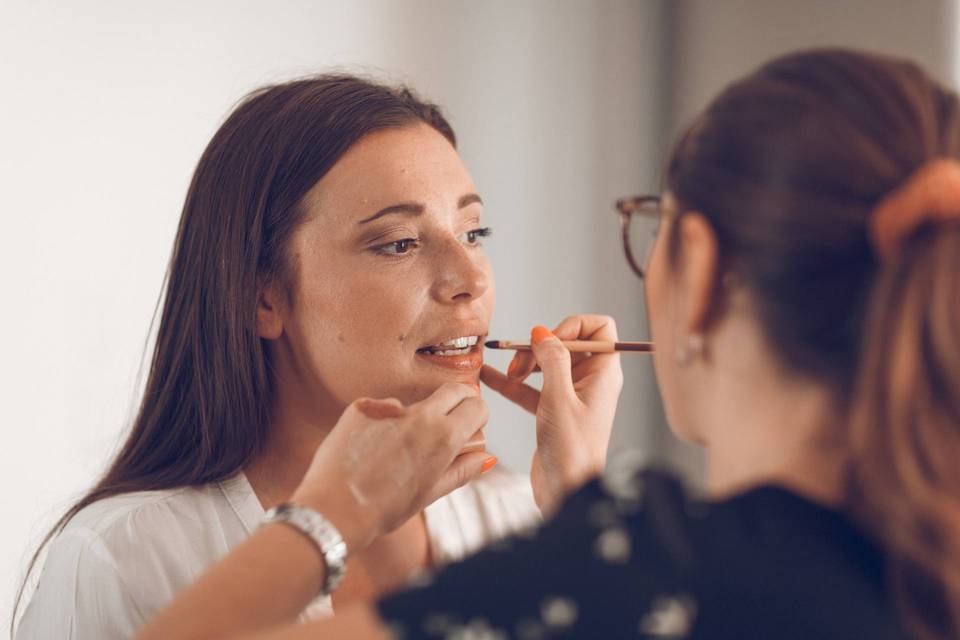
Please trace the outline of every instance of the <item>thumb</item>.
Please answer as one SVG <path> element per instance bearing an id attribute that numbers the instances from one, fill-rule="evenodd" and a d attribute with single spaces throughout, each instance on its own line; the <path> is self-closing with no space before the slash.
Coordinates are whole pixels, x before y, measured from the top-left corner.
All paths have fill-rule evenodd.
<path id="1" fill-rule="evenodd" d="M 430 494 L 428 504 L 446 495 L 470 482 L 495 466 L 499 462 L 497 458 L 484 451 L 478 451 L 460 455 L 452 462 L 438 482 L 434 486 Z"/>
<path id="2" fill-rule="evenodd" d="M 535 326 L 531 332 L 531 349 L 543 374 L 543 380 L 542 393 L 546 395 L 557 395 L 564 396 L 574 393 L 572 375 L 571 357 L 569 352 L 559 339 L 548 328 L 541 326 Z"/>

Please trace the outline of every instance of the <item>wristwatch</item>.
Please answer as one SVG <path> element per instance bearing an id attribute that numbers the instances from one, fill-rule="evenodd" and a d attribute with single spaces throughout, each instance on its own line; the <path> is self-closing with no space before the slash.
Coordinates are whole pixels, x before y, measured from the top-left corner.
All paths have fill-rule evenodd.
<path id="1" fill-rule="evenodd" d="M 328 519 L 312 509 L 291 503 L 283 503 L 266 512 L 261 526 L 273 523 L 282 523 L 292 527 L 310 539 L 317 547 L 324 559 L 326 567 L 326 577 L 320 592 L 321 595 L 327 595 L 333 592 L 344 578 L 346 572 L 347 546 L 340 533 Z"/>

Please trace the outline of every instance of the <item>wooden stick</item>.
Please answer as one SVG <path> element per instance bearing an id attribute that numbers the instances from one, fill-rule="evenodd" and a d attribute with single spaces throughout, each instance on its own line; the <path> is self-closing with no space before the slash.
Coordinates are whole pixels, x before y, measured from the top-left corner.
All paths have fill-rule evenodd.
<path id="1" fill-rule="evenodd" d="M 563 345 L 572 352 L 608 353 L 617 352 L 632 352 L 649 353 L 653 351 L 654 347 L 652 342 L 620 342 L 598 341 L 562 341 Z M 529 351 L 531 347 L 529 342 L 497 340 L 492 340 L 484 343 L 485 347 L 493 349 L 508 349 L 522 351 Z"/>

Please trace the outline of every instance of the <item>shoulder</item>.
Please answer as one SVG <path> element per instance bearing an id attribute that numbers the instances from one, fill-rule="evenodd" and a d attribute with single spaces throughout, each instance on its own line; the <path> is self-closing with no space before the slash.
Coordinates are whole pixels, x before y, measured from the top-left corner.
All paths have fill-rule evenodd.
<path id="1" fill-rule="evenodd" d="M 82 509 L 69 521 L 54 542 L 55 546 L 79 547 L 116 556 L 135 550 L 139 552 L 172 543 L 184 533 L 203 530 L 226 502 L 216 483 L 197 487 L 186 487 L 160 491 L 138 492 L 113 496 L 95 502 Z"/>
<path id="2" fill-rule="evenodd" d="M 179 488 L 168 490 L 127 493 L 108 497 L 94 502 L 80 510 L 65 526 L 59 538 L 68 538 L 72 536 L 84 537 L 89 535 L 108 536 L 127 528 L 131 521 L 136 522 L 144 518 L 162 518 L 174 512 L 178 503 L 189 502 L 183 497 L 190 494 L 191 488 Z"/>
<path id="3" fill-rule="evenodd" d="M 901 638 L 885 583 L 885 553 L 842 512 L 775 485 L 760 486 L 723 500 L 709 500 L 691 493 L 675 476 L 663 471 L 646 469 L 604 476 L 569 501 L 567 531 L 586 523 L 586 531 L 594 530 L 593 552 L 608 561 L 616 559 L 619 547 L 628 547 L 643 559 L 635 568 L 655 577 L 673 595 L 666 601 L 686 603 L 697 624 L 692 637 L 708 632 L 723 637 L 740 637 L 748 624 L 758 636 L 788 638 L 844 638 L 864 635 L 876 638 Z M 624 545 L 617 545 L 614 530 L 624 531 Z M 837 615 L 837 602 L 844 602 L 844 615 Z M 612 523 L 623 522 L 622 530 Z"/>
<path id="4" fill-rule="evenodd" d="M 234 539 L 246 534 L 228 512 L 231 507 L 215 483 L 198 487 L 124 494 L 99 500 L 79 511 L 50 543 L 36 589 L 21 625 L 27 629 L 41 625 L 64 625 L 77 631 L 79 637 L 125 637 L 227 550 Z M 26 633 L 25 638 L 46 636 Z M 50 638 L 60 633 L 50 629 Z"/>
<path id="5" fill-rule="evenodd" d="M 18 628 L 17 640 L 52 637 L 75 638 L 98 637 L 106 639 L 128 637 L 145 621 L 144 599 L 135 577 L 143 568 L 137 561 L 141 556 L 135 541 L 160 536 L 159 531 L 169 525 L 169 519 L 162 516 L 169 508 L 165 506 L 179 491 L 124 494 L 97 501 L 78 512 L 49 544 L 36 587 Z M 156 576 L 148 571 L 145 580 Z"/>
<path id="6" fill-rule="evenodd" d="M 391 623 L 420 625 L 439 609 L 458 624 L 480 619 L 498 629 L 563 627 L 571 636 L 640 637 L 737 638 L 777 637 L 782 639 L 870 637 L 901 638 L 875 573 L 868 541 L 838 514 L 779 488 L 762 488 L 722 502 L 708 502 L 687 491 L 679 479 L 662 471 L 621 466 L 614 462 L 602 478 L 594 479 L 569 496 L 551 520 L 528 536 L 513 538 L 441 573 L 434 583 L 380 602 L 380 613 Z M 473 594 L 469 603 L 455 597 L 466 588 Z M 501 588 L 503 575 L 511 576 L 510 590 Z M 844 602 L 843 615 L 837 615 L 837 602 Z M 853 626 L 871 633 L 858 634 Z"/>
<path id="7" fill-rule="evenodd" d="M 549 521 L 523 535 L 506 538 L 463 562 L 447 567 L 433 582 L 407 592 L 394 595 L 378 603 L 380 614 L 389 624 L 402 628 L 438 627 L 431 637 L 448 637 L 476 626 L 522 637 L 635 637 L 647 609 L 661 598 L 676 594 L 674 620 L 687 614 L 688 601 L 680 597 L 684 586 L 678 578 L 688 561 L 685 529 L 674 530 L 674 517 L 684 513 L 682 487 L 671 477 L 654 474 L 619 476 L 614 471 L 608 479 L 594 479 L 569 496 Z M 650 519 L 651 508 L 662 514 L 655 533 L 641 523 Z M 464 591 L 472 593 L 469 600 L 461 598 Z"/>
<path id="8" fill-rule="evenodd" d="M 205 538 L 216 532 L 208 528 L 216 518 L 218 503 L 223 501 L 215 485 L 123 494 L 99 500 L 85 507 L 73 517 L 51 543 L 46 565 L 75 562 L 82 558 L 88 571 L 116 571 L 120 577 L 134 580 L 159 568 L 169 570 L 185 562 L 195 562 L 195 552 Z"/>
<path id="9" fill-rule="evenodd" d="M 742 629 L 744 618 L 751 619 L 756 629 L 791 629 L 779 635 L 784 638 L 846 638 L 851 637 L 902 638 L 886 579 L 886 556 L 883 550 L 843 512 L 811 501 L 783 487 L 763 486 L 723 501 L 708 504 L 696 513 L 689 528 L 696 553 L 696 584 L 702 595 L 701 616 L 715 628 Z M 842 603 L 842 616 L 837 613 L 838 603 Z"/>
<path id="10" fill-rule="evenodd" d="M 120 564 L 125 569 L 146 564 L 169 571 L 177 578 L 199 565 L 202 569 L 251 533 L 257 519 L 242 498 L 256 501 L 250 490 L 247 495 L 235 495 L 237 482 L 229 481 L 160 491 L 138 492 L 109 497 L 87 506 L 71 519 L 53 544 L 71 548 L 80 548 L 101 556 L 105 562 Z"/>
<path id="11" fill-rule="evenodd" d="M 613 460 L 603 475 L 590 481 L 567 498 L 543 535 L 558 539 L 557 544 L 581 544 L 600 565 L 617 565 L 641 567 L 643 572 L 665 583 L 678 584 L 686 582 L 694 569 L 697 521 L 707 510 L 704 505 L 692 497 L 679 477 L 663 470 L 637 467 Z"/>

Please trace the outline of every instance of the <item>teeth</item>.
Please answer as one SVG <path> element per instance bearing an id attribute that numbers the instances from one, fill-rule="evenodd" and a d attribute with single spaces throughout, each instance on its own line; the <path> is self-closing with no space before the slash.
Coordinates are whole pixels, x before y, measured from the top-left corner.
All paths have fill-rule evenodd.
<path id="1" fill-rule="evenodd" d="M 478 336 L 467 336 L 455 338 L 436 346 L 441 347 L 453 347 L 457 349 L 462 349 L 467 347 L 476 345 L 478 341 Z"/>
<path id="2" fill-rule="evenodd" d="M 428 347 L 424 349 L 434 355 L 449 356 L 464 355 L 470 352 L 473 346 L 477 344 L 479 340 L 479 336 L 464 336 L 449 340 L 439 345 L 432 347 Z"/>
<path id="3" fill-rule="evenodd" d="M 433 351 L 433 355 L 448 356 L 464 355 L 470 353 L 470 347 L 462 349 L 456 350 Z"/>

